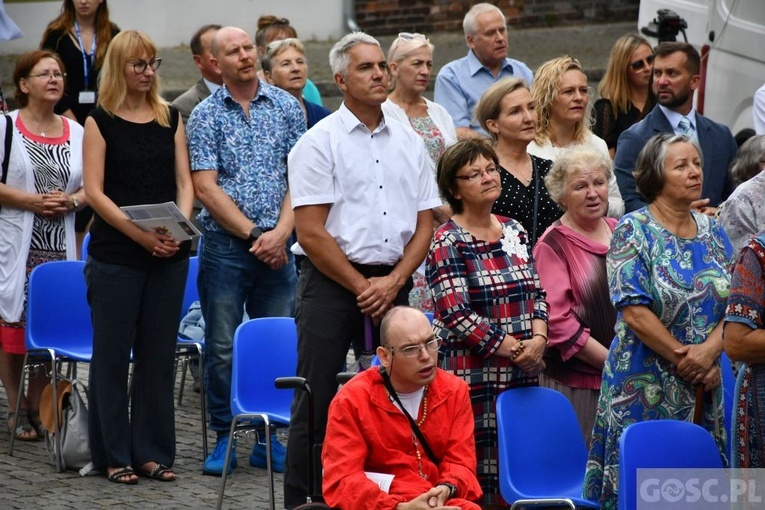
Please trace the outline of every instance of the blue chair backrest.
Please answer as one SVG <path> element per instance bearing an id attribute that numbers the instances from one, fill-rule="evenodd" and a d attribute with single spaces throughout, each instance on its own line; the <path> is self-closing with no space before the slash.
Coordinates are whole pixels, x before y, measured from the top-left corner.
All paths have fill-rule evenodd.
<path id="1" fill-rule="evenodd" d="M 199 300 L 199 296 L 197 284 L 197 279 L 199 267 L 199 261 L 197 256 L 189 257 L 189 264 L 184 293 L 181 311 L 181 319 L 187 314 L 189 308 L 194 302 Z"/>
<path id="2" fill-rule="evenodd" d="M 728 434 L 728 441 L 732 444 L 731 436 L 735 397 L 736 378 L 734 374 L 731 362 L 726 353 L 722 351 L 721 358 L 721 363 L 722 381 L 724 405 L 724 414 L 725 428 Z"/>
<path id="3" fill-rule="evenodd" d="M 84 261 L 56 261 L 42 264 L 34 268 L 30 276 L 27 307 L 26 344 L 28 349 L 56 347 L 62 347 L 88 352 L 92 352 L 92 329 L 90 308 L 87 300 L 86 287 L 83 270 L 85 265 Z"/>
<path id="4" fill-rule="evenodd" d="M 526 498 L 528 494 L 550 493 L 552 479 L 556 487 L 582 485 L 587 458 L 587 452 L 582 433 L 572 406 L 564 395 L 552 389 L 541 387 L 528 387 L 508 390 L 500 394 L 496 403 L 498 432 L 500 484 L 501 493 L 508 502 Z"/>
<path id="5" fill-rule="evenodd" d="M 723 468 L 722 460 L 714 439 L 708 431 L 701 427 L 689 422 L 674 420 L 652 420 L 632 424 L 627 427 L 620 438 L 619 487 L 618 509 L 623 510 L 637 509 L 637 470 L 643 468 Z"/>
<path id="6" fill-rule="evenodd" d="M 88 231 L 84 237 L 82 243 L 80 253 L 80 260 L 85 261 L 87 260 L 88 252 L 88 248 L 91 234 Z"/>
<path id="7" fill-rule="evenodd" d="M 434 313 L 432 312 L 426 312 L 424 313 L 432 325 L 434 318 Z"/>
<path id="8" fill-rule="evenodd" d="M 275 378 L 295 375 L 297 364 L 297 333 L 294 319 L 285 317 L 270 317 L 253 319 L 243 323 L 238 327 L 234 335 L 232 370 L 231 401 L 232 414 L 243 414 L 249 412 L 269 412 L 281 417 L 283 422 L 288 423 L 293 392 L 276 389 L 274 382 Z"/>

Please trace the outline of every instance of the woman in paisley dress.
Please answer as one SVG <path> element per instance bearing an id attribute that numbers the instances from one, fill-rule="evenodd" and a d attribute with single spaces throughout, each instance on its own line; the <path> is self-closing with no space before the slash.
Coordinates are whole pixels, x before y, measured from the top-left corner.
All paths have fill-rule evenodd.
<path id="1" fill-rule="evenodd" d="M 637 159 L 635 174 L 636 187 L 649 205 L 623 217 L 615 229 L 606 261 L 612 302 L 617 311 L 616 335 L 606 360 L 583 492 L 584 498 L 601 503 L 603 509 L 616 509 L 618 496 L 619 439 L 622 433 L 630 424 L 648 420 L 671 419 L 689 421 L 693 419 L 697 387 L 703 386 L 703 413 L 701 425 L 712 433 L 725 466 L 728 462 L 719 358 L 722 351 L 722 319 L 730 287 L 729 269 L 732 265 L 732 247 L 722 227 L 707 216 L 691 211 L 690 204 L 700 197 L 703 176 L 701 150 L 692 138 L 662 133 L 649 140 Z"/>
<path id="2" fill-rule="evenodd" d="M 446 149 L 457 141 L 457 134 L 451 117 L 444 107 L 425 98 L 423 94 L 429 83 L 433 62 L 433 46 L 424 35 L 417 33 L 400 33 L 391 45 L 388 54 L 388 60 L 391 92 L 382 107 L 386 119 L 392 118 L 414 130 L 423 140 L 430 158 L 432 169 L 435 175 L 437 162 Z M 413 287 L 409 297 L 410 305 L 426 312 L 433 312 L 433 301 L 424 275 L 425 269 L 423 263 L 413 274 Z M 447 205 L 432 209 L 437 227 L 447 221 L 451 215 L 451 211 Z"/>
<path id="3" fill-rule="evenodd" d="M 724 348 L 731 360 L 745 363 L 741 367 L 744 373 L 737 384 L 734 418 L 731 468 L 765 468 L 765 462 L 765 394 L 765 373 L 763 341 L 765 337 L 765 258 L 765 231 L 753 236 L 742 250 L 733 274 L 724 323 Z"/>
<path id="4" fill-rule="evenodd" d="M 25 321 L 28 278 L 34 267 L 46 262 L 76 258 L 74 213 L 86 203 L 82 186 L 82 126 L 54 113 L 55 106 L 63 96 L 65 77 L 63 64 L 58 55 L 49 51 L 32 51 L 19 56 L 14 72 L 15 98 L 21 109 L 9 115 L 13 125 L 10 155 L 0 154 L 9 158 L 7 180 L 0 187 L 0 377 L 7 393 L 9 410 L 6 424 L 17 440 L 38 440 L 44 431 L 39 420 L 39 397 L 47 380 L 43 373 L 30 374 L 28 396 L 19 387 L 25 351 Z M 6 137 L 6 118 L 0 116 L 0 141 Z M 18 416 L 14 415 L 17 399 L 21 399 L 21 410 Z"/>
<path id="5" fill-rule="evenodd" d="M 442 367 L 461 377 L 469 384 L 475 423 L 478 478 L 484 493 L 484 508 L 506 505 L 499 492 L 497 460 L 496 398 L 500 392 L 512 387 L 538 385 L 538 374 L 545 368 L 542 358 L 547 342 L 548 307 L 534 267 L 527 233 L 518 221 L 492 214 L 492 207 L 502 191 L 497 156 L 487 141 L 465 139 L 447 149 L 438 164 L 438 190 L 456 214 L 436 231 L 426 263 L 426 275 L 435 300 L 434 331 L 446 343 Z"/>

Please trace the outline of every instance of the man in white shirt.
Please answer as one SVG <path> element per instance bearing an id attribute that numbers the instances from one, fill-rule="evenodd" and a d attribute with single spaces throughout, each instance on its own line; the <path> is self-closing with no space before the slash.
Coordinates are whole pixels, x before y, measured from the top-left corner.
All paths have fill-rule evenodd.
<path id="1" fill-rule="evenodd" d="M 433 217 L 430 209 L 441 204 L 424 145 L 414 131 L 391 119 L 384 118 L 381 107 L 387 96 L 388 77 L 385 57 L 377 41 L 363 32 L 345 35 L 330 51 L 330 60 L 335 82 L 344 94 L 344 101 L 339 110 L 319 122 L 298 141 L 289 156 L 289 185 L 298 239 L 292 252 L 308 256 L 301 267 L 296 312 L 298 335 L 298 375 L 310 381 L 314 398 L 317 442 L 323 441 L 329 404 L 337 389 L 336 374 L 344 369 L 345 357 L 351 343 L 365 337 L 365 319 L 376 324 L 391 306 L 407 303 L 412 274 L 425 257 L 432 234 Z M 293 403 L 285 476 L 285 507 L 292 508 L 304 502 L 307 493 L 308 403 L 304 393 L 298 392 Z"/>

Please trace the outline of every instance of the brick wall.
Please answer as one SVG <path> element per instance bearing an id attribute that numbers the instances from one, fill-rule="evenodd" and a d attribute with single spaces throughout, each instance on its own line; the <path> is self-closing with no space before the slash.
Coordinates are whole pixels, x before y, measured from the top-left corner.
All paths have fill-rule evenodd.
<path id="1" fill-rule="evenodd" d="M 451 0 L 355 0 L 355 19 L 363 31 L 375 35 L 387 35 L 405 31 L 433 32 L 438 31 L 460 31 L 462 27 L 462 19 L 469 8 L 480 0 L 457 1 Z M 639 0 L 494 0 L 490 1 L 504 11 L 509 25 L 519 27 L 550 26 L 565 24 L 586 23 L 608 21 L 624 21 L 637 19 Z"/>

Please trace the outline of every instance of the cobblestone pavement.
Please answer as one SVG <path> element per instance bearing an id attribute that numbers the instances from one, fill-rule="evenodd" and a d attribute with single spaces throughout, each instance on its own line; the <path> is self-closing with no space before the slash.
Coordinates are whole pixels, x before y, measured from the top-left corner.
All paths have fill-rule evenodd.
<path id="1" fill-rule="evenodd" d="M 161 508 L 165 510 L 184 509 L 207 509 L 215 507 L 220 478 L 202 475 L 202 440 L 200 418 L 199 395 L 192 391 L 191 377 L 187 377 L 182 405 L 176 407 L 177 450 L 175 468 L 179 479 L 173 483 L 161 482 L 141 478 L 138 485 L 129 486 L 110 483 L 102 476 L 80 477 L 77 472 L 69 471 L 58 474 L 47 453 L 43 442 L 15 442 L 13 457 L 9 456 L 10 437 L 4 419 L 0 422 L 0 510 L 43 508 L 47 510 L 119 508 Z M 239 467 L 227 478 L 224 509 L 268 509 L 268 480 L 265 469 L 250 467 L 248 457 L 253 443 L 245 437 L 239 441 L 238 452 Z M 282 475 L 275 474 L 277 508 L 282 508 Z M 78 378 L 87 383 L 87 364 L 78 364 Z M 4 418 L 7 402 L 4 390 L 0 390 L 0 415 Z M 209 433 L 210 450 L 215 446 L 214 434 Z M 181 379 L 179 372 L 176 394 Z"/>
<path id="2" fill-rule="evenodd" d="M 57 474 L 45 451 L 44 444 L 17 442 L 14 457 L 8 455 L 9 435 L 4 421 L 0 421 L 0 510 L 42 508 L 47 510 L 70 509 L 95 509 L 108 507 L 181 509 L 214 508 L 220 478 L 203 476 L 201 472 L 202 450 L 198 395 L 192 392 L 190 378 L 186 384 L 183 404 L 176 407 L 177 453 L 175 467 L 179 476 L 176 483 L 165 483 L 142 479 L 137 486 L 126 486 L 109 483 L 104 477 L 81 477 L 73 472 Z M 582 61 L 593 87 L 603 74 L 613 42 L 623 34 L 636 31 L 636 22 L 598 25 L 512 30 L 509 37 L 510 55 L 525 62 L 533 69 L 549 59 L 562 54 L 571 54 Z M 269 508 L 266 470 L 250 467 L 247 461 L 251 445 L 246 440 L 239 443 L 239 467 L 228 480 L 224 508 Z M 165 97 L 172 99 L 195 83 L 199 76 L 187 47 L 160 48 L 158 53 L 164 59 L 160 71 Z M 321 89 L 328 107 L 334 110 L 341 101 L 328 69 L 327 56 L 333 41 L 309 41 L 306 45 L 311 77 Z M 441 33 L 428 36 L 435 46 L 433 78 L 444 63 L 465 55 L 467 50 L 461 33 Z M 12 96 L 11 79 L 15 56 L 0 57 L 0 72 L 7 96 Z M 277 508 L 282 508 L 282 476 L 276 474 Z M 4 390 L 0 387 L 0 416 L 4 418 L 7 403 Z M 394 37 L 380 37 L 381 44 L 386 51 Z M 80 365 L 80 378 L 87 382 L 87 365 Z M 210 435 L 210 448 L 214 447 L 214 437 Z"/>

